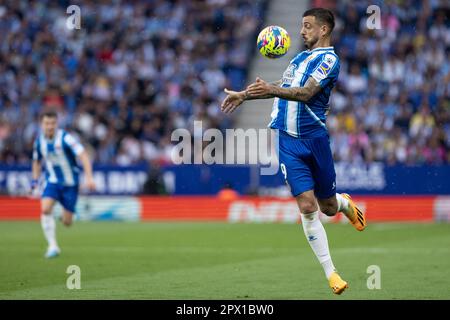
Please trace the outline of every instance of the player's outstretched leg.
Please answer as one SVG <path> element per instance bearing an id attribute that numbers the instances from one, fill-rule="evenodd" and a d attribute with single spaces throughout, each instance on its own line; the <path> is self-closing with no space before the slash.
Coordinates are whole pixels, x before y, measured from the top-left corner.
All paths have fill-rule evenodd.
<path id="1" fill-rule="evenodd" d="M 52 214 L 52 210 L 55 202 L 55 200 L 51 198 L 43 198 L 41 202 L 41 207 L 42 211 L 41 218 L 41 225 L 46 239 L 48 243 L 48 247 L 45 256 L 47 258 L 52 258 L 56 257 L 60 254 L 60 250 L 56 240 L 56 225 L 55 220 Z"/>
<path id="2" fill-rule="evenodd" d="M 345 193 L 342 194 L 336 193 L 336 197 L 338 204 L 338 211 L 343 213 L 349 220 L 355 228 L 356 230 L 361 231 L 365 229 L 367 225 L 365 215 L 365 213 L 359 208 L 356 205 L 349 195 Z"/>
<path id="3" fill-rule="evenodd" d="M 308 191 L 297 196 L 296 199 L 300 209 L 303 229 L 306 237 L 312 249 L 322 266 L 332 291 L 336 294 L 341 294 L 348 286 L 347 282 L 341 279 L 335 268 L 330 255 L 326 231 L 325 230 L 319 218 L 319 210 L 313 191 Z"/>

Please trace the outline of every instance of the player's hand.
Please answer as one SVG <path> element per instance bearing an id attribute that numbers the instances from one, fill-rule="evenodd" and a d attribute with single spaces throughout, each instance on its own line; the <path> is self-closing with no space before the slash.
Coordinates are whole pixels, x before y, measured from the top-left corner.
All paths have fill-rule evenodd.
<path id="1" fill-rule="evenodd" d="M 93 177 L 87 177 L 86 180 L 85 185 L 87 189 L 87 190 L 91 191 L 95 191 L 95 183 Z"/>
<path id="2" fill-rule="evenodd" d="M 243 92 L 238 92 L 230 90 L 229 90 L 225 88 L 224 92 L 228 94 L 226 98 L 224 100 L 221 105 L 221 111 L 225 113 L 231 113 L 238 107 L 242 104 L 245 99 L 245 93 Z"/>
<path id="3" fill-rule="evenodd" d="M 257 77 L 255 82 L 248 86 L 246 90 L 250 96 L 254 97 L 265 96 L 272 94 L 272 85 L 263 80 L 258 77 Z"/>

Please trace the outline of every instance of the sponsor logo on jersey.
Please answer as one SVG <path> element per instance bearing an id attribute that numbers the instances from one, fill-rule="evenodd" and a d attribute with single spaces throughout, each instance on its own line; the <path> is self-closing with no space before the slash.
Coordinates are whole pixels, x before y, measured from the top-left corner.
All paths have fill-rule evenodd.
<path id="1" fill-rule="evenodd" d="M 319 66 L 318 70 L 321 74 L 326 75 L 328 74 L 331 68 L 330 64 L 329 64 L 326 62 L 321 62 L 323 63 Z"/>
<path id="2" fill-rule="evenodd" d="M 330 72 L 331 68 L 332 64 L 333 66 L 333 61 L 332 57 L 326 57 L 325 61 L 322 62 L 318 69 L 318 72 L 326 76 Z"/>

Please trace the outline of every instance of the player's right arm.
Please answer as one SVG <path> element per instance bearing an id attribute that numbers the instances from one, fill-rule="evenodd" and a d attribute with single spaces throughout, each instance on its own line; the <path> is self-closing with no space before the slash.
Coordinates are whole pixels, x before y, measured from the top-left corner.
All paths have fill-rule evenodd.
<path id="1" fill-rule="evenodd" d="M 234 111 L 238 107 L 246 100 L 265 99 L 273 98 L 273 95 L 270 94 L 266 95 L 258 95 L 258 96 L 250 94 L 248 90 L 238 91 L 227 90 L 225 87 L 224 92 L 227 93 L 227 97 L 224 100 L 221 105 L 221 110 L 226 113 L 230 113 Z M 281 78 L 280 80 L 270 83 L 272 85 L 278 87 L 282 82 Z"/>

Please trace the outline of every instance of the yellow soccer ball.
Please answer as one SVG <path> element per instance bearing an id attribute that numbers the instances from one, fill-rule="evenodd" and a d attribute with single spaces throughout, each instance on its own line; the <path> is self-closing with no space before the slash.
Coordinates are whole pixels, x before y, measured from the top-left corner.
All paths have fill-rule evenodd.
<path id="1" fill-rule="evenodd" d="M 258 36 L 257 41 L 257 46 L 259 51 L 264 57 L 272 59 L 279 58 L 286 54 L 290 46 L 290 39 L 289 35 L 285 29 L 281 27 L 277 26 L 268 26 L 261 31 Z"/>

